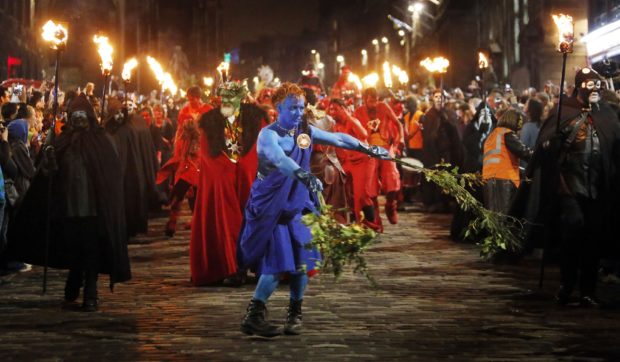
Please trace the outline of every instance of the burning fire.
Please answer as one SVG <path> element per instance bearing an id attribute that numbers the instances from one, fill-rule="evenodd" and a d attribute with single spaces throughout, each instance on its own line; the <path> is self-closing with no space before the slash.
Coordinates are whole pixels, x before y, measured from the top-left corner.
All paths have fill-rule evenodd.
<path id="1" fill-rule="evenodd" d="M 480 69 L 487 69 L 489 65 L 488 59 L 487 58 L 483 52 L 479 52 L 478 55 L 479 56 L 478 65 Z"/>
<path id="2" fill-rule="evenodd" d="M 131 77 L 131 73 L 133 69 L 137 67 L 138 63 L 137 58 L 133 58 L 131 59 L 125 63 L 122 72 L 122 79 L 127 82 L 130 81 Z"/>
<path id="3" fill-rule="evenodd" d="M 379 75 L 376 73 L 371 73 L 362 78 L 363 85 L 364 84 L 367 88 L 375 87 L 379 80 Z"/>
<path id="4" fill-rule="evenodd" d="M 211 77 L 203 77 L 203 82 L 205 86 L 210 87 L 213 85 L 214 81 L 215 80 Z"/>
<path id="5" fill-rule="evenodd" d="M 450 63 L 449 63 L 448 59 L 441 57 L 436 57 L 433 59 L 427 58 L 420 62 L 420 65 L 427 69 L 430 73 L 446 73 Z"/>
<path id="6" fill-rule="evenodd" d="M 61 48 L 65 46 L 68 38 L 68 33 L 67 29 L 60 24 L 57 24 L 50 20 L 42 27 L 42 36 L 45 41 L 51 43 L 53 49 L 57 49 Z"/>
<path id="7" fill-rule="evenodd" d="M 154 73 L 156 78 L 162 87 L 162 91 L 169 90 L 174 97 L 178 91 L 178 89 L 172 78 L 170 74 L 165 72 L 158 61 L 151 57 L 147 55 L 147 61 L 149 65 Z"/>
<path id="8" fill-rule="evenodd" d="M 409 78 L 408 75 L 406 71 L 402 71 L 398 74 L 398 78 L 399 82 L 403 85 L 405 85 L 409 82 Z"/>
<path id="9" fill-rule="evenodd" d="M 558 43 L 558 51 L 564 53 L 572 53 L 573 49 L 574 35 L 574 31 L 573 18 L 568 15 L 561 14 L 559 15 L 552 15 L 554 21 L 558 29 L 559 36 Z"/>
<path id="10" fill-rule="evenodd" d="M 387 88 L 391 88 L 393 84 L 392 79 L 392 74 L 390 69 L 390 65 L 388 61 L 383 62 L 383 73 L 384 83 Z"/>
<path id="11" fill-rule="evenodd" d="M 112 55 L 113 51 L 113 47 L 109 43 L 107 36 L 102 36 L 94 35 L 93 40 L 98 46 L 98 52 L 101 58 L 101 65 L 102 73 L 106 74 L 110 72 L 112 68 L 113 64 Z"/>
<path id="12" fill-rule="evenodd" d="M 359 77 L 355 74 L 351 72 L 348 76 L 348 82 L 353 83 L 354 83 L 356 87 L 360 90 L 362 90 L 362 84 Z"/>

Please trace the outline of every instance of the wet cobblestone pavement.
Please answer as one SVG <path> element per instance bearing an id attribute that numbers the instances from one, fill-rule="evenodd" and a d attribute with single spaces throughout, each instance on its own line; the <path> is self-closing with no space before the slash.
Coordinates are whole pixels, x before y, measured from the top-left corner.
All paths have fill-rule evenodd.
<path id="1" fill-rule="evenodd" d="M 29 272 L 2 278 L 0 288 L 0 361 L 48 360 L 116 360 L 282 361 L 303 360 L 325 361 L 394 360 L 470 360 L 487 361 L 620 360 L 620 312 L 616 309 L 596 310 L 556 306 L 553 300 L 558 278 L 558 268 L 549 266 L 544 290 L 537 291 L 538 260 L 527 260 L 517 265 L 493 265 L 479 260 L 476 246 L 452 243 L 448 238 L 450 216 L 401 212 L 401 224 L 388 226 L 381 240 L 367 255 L 372 274 L 380 285 L 374 289 L 361 277 L 346 274 L 336 283 L 329 274 L 312 278 L 304 304 L 305 332 L 300 336 L 280 336 L 270 340 L 242 335 L 238 327 L 254 287 L 250 284 L 237 288 L 215 287 L 192 287 L 189 281 L 188 248 L 189 231 L 181 229 L 173 239 L 163 237 L 165 217 L 153 218 L 148 235 L 134 239 L 130 246 L 133 274 L 132 282 L 117 285 L 113 294 L 106 287 L 107 275 L 100 278 L 100 311 L 95 313 L 61 310 L 65 271 L 51 270 L 47 295 L 41 296 L 42 268 L 36 267 Z M 288 296 L 284 284 L 269 303 L 269 319 L 283 322 Z M 608 298 L 620 297 L 620 287 L 603 283 L 600 288 L 601 295 Z"/>

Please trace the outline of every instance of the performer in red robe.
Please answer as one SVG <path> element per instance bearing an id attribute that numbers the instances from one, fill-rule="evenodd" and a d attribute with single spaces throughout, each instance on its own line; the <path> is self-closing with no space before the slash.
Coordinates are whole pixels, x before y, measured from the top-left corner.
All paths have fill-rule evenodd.
<path id="1" fill-rule="evenodd" d="M 370 176 L 376 174 L 376 164 L 374 159 L 365 154 L 338 148 L 337 147 L 336 151 L 345 171 L 347 175 L 347 179 L 352 195 L 352 201 L 355 220 L 363 223 L 376 231 L 381 232 L 383 231 L 379 214 L 375 212 L 374 200 L 377 196 L 376 178 Z M 336 122 L 334 132 L 344 133 L 352 136 L 358 139 L 362 142 L 367 143 L 368 133 L 365 127 L 354 117 L 346 110 L 346 106 L 343 100 L 335 98 L 330 100 L 329 110 L 329 114 Z"/>
<path id="2" fill-rule="evenodd" d="M 368 132 L 368 144 L 378 146 L 388 149 L 390 156 L 394 157 L 395 155 L 400 153 L 404 146 L 403 126 L 397 118 L 391 108 L 386 104 L 378 100 L 377 90 L 374 88 L 367 88 L 363 94 L 363 105 L 356 109 L 354 116 L 365 126 Z M 395 164 L 390 161 L 380 160 L 376 160 L 376 174 L 375 178 L 381 190 L 386 196 L 386 203 L 385 207 L 386 215 L 391 224 L 396 224 L 398 220 L 397 213 L 397 207 L 398 193 L 400 189 L 400 176 Z"/>
<path id="3" fill-rule="evenodd" d="M 174 173 L 174 185 L 172 189 L 170 201 L 170 216 L 165 231 L 166 235 L 171 237 L 175 234 L 177 220 L 182 202 L 187 194 L 195 195 L 194 189 L 197 187 L 200 169 L 198 156 L 199 140 L 199 133 L 197 121 L 203 113 L 209 111 L 212 107 L 201 102 L 201 91 L 199 87 L 191 87 L 187 90 L 188 104 L 179 112 L 177 128 L 175 140 L 173 157 L 159 170 L 157 177 L 157 184 L 163 183 Z M 190 207 L 193 211 L 195 197 L 191 196 L 189 198 Z"/>
<path id="4" fill-rule="evenodd" d="M 218 94 L 221 98 L 223 105 L 204 114 L 200 120 L 201 135 L 200 140 L 200 180 L 198 185 L 196 206 L 194 212 L 190 245 L 190 265 L 192 282 L 196 286 L 228 281 L 238 284 L 236 253 L 236 245 L 242 222 L 244 208 L 247 201 L 252 183 L 256 175 L 258 162 L 255 143 L 260 129 L 267 124 L 267 114 L 255 104 L 240 104 L 248 91 L 246 85 L 236 82 L 226 82 L 218 88 Z"/>

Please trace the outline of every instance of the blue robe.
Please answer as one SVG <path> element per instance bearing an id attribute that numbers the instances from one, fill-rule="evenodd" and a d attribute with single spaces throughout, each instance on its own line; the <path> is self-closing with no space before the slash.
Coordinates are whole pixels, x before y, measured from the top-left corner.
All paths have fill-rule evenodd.
<path id="1" fill-rule="evenodd" d="M 252 186 L 250 196 L 244 212 L 244 219 L 238 245 L 238 259 L 240 267 L 253 269 L 259 274 L 273 274 L 289 272 L 293 273 L 313 270 L 320 259 L 320 253 L 315 249 L 307 249 L 306 245 L 310 243 L 312 236 L 310 230 L 301 221 L 302 212 L 315 212 L 316 195 L 311 195 L 306 186 L 293 177 L 289 177 L 276 168 L 267 174 L 256 178 Z M 303 170 L 310 172 L 310 161 L 312 150 L 312 145 L 304 150 L 295 143 L 291 152 L 286 155 L 295 161 Z M 259 156 L 261 163 L 269 161 Z M 299 135 L 299 131 L 295 134 L 294 139 Z"/>

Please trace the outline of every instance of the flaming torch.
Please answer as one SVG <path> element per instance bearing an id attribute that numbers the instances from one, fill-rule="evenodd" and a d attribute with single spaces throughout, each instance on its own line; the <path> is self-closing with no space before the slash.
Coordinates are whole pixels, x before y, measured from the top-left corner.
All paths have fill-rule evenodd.
<path id="1" fill-rule="evenodd" d="M 101 109 L 101 122 L 105 121 L 105 107 L 106 97 L 108 89 L 108 83 L 113 64 L 112 55 L 113 51 L 113 47 L 109 44 L 109 40 L 106 36 L 102 36 L 94 35 L 93 40 L 98 46 L 98 52 L 101 58 L 101 69 L 104 80 Z"/>
<path id="2" fill-rule="evenodd" d="M 383 64 L 383 73 L 384 83 L 387 88 L 392 88 L 393 83 L 392 82 L 392 75 L 389 62 L 387 61 L 386 60 Z"/>
<path id="3" fill-rule="evenodd" d="M 59 105 L 58 100 L 59 68 L 60 52 L 65 49 L 68 38 L 68 33 L 67 28 L 60 24 L 57 24 L 50 20 L 42 27 L 42 38 L 49 43 L 50 47 L 56 51 L 54 84 L 53 101 L 51 129 L 49 133 L 49 139 L 46 140 L 47 147 L 43 149 L 45 154 L 48 150 L 53 151 L 56 127 L 56 119 Z M 50 229 L 51 227 L 49 217 L 46 221 L 44 256 L 44 267 L 42 293 L 46 295 L 47 276 L 49 260 Z M 48 184 L 48 216 L 51 212 L 52 197 L 52 184 L 50 180 Z"/>
<path id="4" fill-rule="evenodd" d="M 121 74 L 124 84 L 124 88 L 125 92 L 124 99 L 126 105 L 127 103 L 128 84 L 130 83 L 132 70 L 137 67 L 138 63 L 137 58 L 133 58 L 131 59 L 125 63 L 122 72 L 122 76 Z"/>
<path id="5" fill-rule="evenodd" d="M 440 74 L 440 89 L 442 96 L 442 106 L 444 101 L 443 88 L 443 74 L 446 73 L 448 68 L 450 64 L 448 59 L 441 57 L 436 57 L 433 59 L 427 58 L 420 62 L 420 65 L 427 69 L 432 75 L 436 73 Z"/>
<path id="6" fill-rule="evenodd" d="M 178 89 L 172 78 L 171 74 L 165 72 L 159 62 L 155 59 L 153 57 L 147 56 L 147 61 L 157 80 L 160 84 L 162 86 L 160 100 L 163 104 L 163 99 L 165 90 L 169 90 L 173 96 L 177 94 Z"/>
<path id="7" fill-rule="evenodd" d="M 348 82 L 355 84 L 356 88 L 360 91 L 362 90 L 362 84 L 360 78 L 356 74 L 352 73 L 350 73 L 347 80 L 348 80 Z"/>
<path id="8" fill-rule="evenodd" d="M 362 78 L 362 81 L 364 85 L 368 88 L 370 88 L 375 87 L 379 80 L 379 75 L 376 73 L 370 73 Z"/>
<path id="9" fill-rule="evenodd" d="M 573 18 L 568 15 L 561 14 L 559 15 L 552 15 L 554 21 L 558 29 L 558 35 L 559 35 L 557 48 L 558 52 L 562 53 L 563 58 L 560 88 L 560 97 L 558 103 L 556 127 L 556 132 L 559 132 L 561 112 L 561 108 L 564 90 L 565 73 L 567 57 L 568 53 L 573 53 L 574 31 Z"/>
<path id="10" fill-rule="evenodd" d="M 573 53 L 574 31 L 573 20 L 571 16 L 562 14 L 558 15 L 552 15 L 554 21 L 558 29 L 558 40 L 557 51 L 562 53 L 562 69 L 560 85 L 560 93 L 557 107 L 556 134 L 560 134 L 560 125 L 562 105 L 564 89 L 565 73 L 567 57 L 568 53 Z M 543 253 L 540 267 L 539 284 L 539 288 L 542 288 L 543 284 L 545 264 L 546 264 L 548 252 L 548 243 L 546 238 L 543 247 Z"/>
<path id="11" fill-rule="evenodd" d="M 217 69 L 221 76 L 221 79 L 222 83 L 226 83 L 228 80 L 228 74 L 230 66 L 231 65 L 227 62 L 221 62 Z"/>
<path id="12" fill-rule="evenodd" d="M 50 47 L 56 51 L 55 73 L 54 82 L 53 120 L 53 127 L 55 127 L 55 122 L 58 109 L 58 94 L 59 72 L 59 60 L 61 51 L 65 49 L 68 38 L 68 31 L 63 25 L 54 23 L 51 19 L 42 28 L 42 38 L 49 43 Z"/>
<path id="13" fill-rule="evenodd" d="M 484 77 L 485 73 L 489 66 L 489 62 L 487 56 L 482 52 L 478 52 L 478 67 L 480 70 L 481 77 L 480 79 L 480 83 L 481 91 L 483 102 L 485 102 L 485 108 L 486 106 L 486 91 L 484 81 Z"/>

